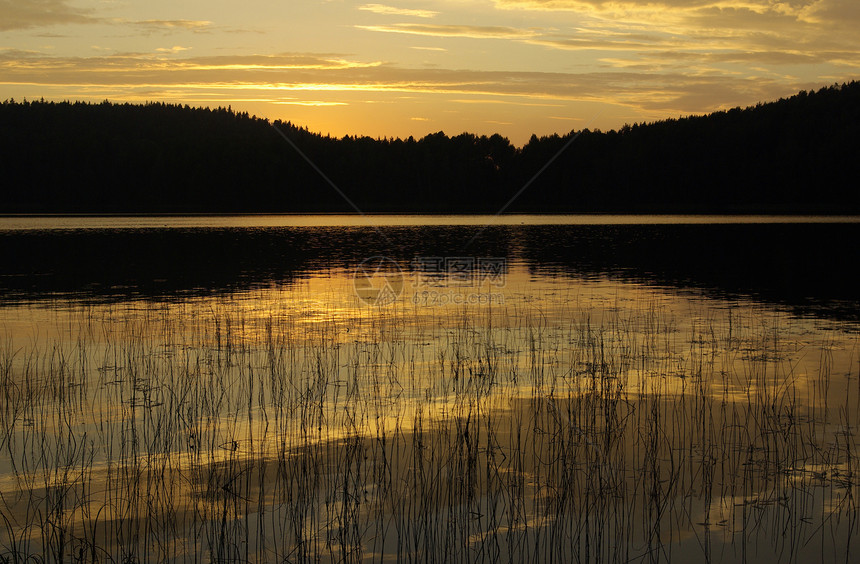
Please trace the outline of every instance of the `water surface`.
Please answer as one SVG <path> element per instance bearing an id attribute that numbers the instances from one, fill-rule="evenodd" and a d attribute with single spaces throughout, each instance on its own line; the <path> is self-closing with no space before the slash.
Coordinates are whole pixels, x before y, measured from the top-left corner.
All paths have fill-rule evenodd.
<path id="1" fill-rule="evenodd" d="M 858 327 L 860 292 L 848 275 L 860 238 L 857 218 L 597 217 L 232 216 L 228 217 L 0 218 L 0 322 L 3 328 L 0 365 L 3 392 L 0 509 L 8 524 L 0 538 L 3 557 L 45 554 L 51 559 L 271 560 L 714 561 L 728 562 L 855 558 L 857 532 L 856 423 L 860 410 Z"/>

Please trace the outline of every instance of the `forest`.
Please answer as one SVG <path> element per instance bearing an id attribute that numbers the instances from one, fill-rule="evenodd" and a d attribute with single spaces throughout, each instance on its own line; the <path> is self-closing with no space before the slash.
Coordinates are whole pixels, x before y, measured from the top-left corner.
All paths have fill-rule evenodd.
<path id="1" fill-rule="evenodd" d="M 625 126 L 613 131 L 585 130 L 532 138 L 521 148 L 499 135 L 433 133 L 420 139 L 322 136 L 290 122 L 268 120 L 226 108 L 209 109 L 161 103 L 129 104 L 8 100 L 0 105 L 0 165 L 3 177 L 0 213 L 221 213 L 282 212 L 535 213 L 860 213 L 860 158 L 860 83 L 852 81 L 770 102 L 708 114 Z"/>

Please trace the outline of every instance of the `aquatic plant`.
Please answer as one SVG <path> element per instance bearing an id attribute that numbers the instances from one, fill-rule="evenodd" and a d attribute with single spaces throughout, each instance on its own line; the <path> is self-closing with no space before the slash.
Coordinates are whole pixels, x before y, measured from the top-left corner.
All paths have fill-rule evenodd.
<path id="1" fill-rule="evenodd" d="M 215 298 L 158 303 L 141 301 L 95 307 L 75 306 L 40 334 L 8 334 L 0 346 L 0 516 L 0 558 L 4 561 L 312 561 L 651 562 L 689 559 L 730 562 L 851 561 L 857 557 L 858 499 L 856 422 L 860 409 L 856 335 L 837 331 L 808 333 L 806 323 L 782 312 L 741 305 L 684 312 L 654 301 L 598 306 L 566 296 L 548 307 L 526 301 L 483 307 L 421 308 L 403 302 L 389 308 L 319 309 L 314 301 Z"/>

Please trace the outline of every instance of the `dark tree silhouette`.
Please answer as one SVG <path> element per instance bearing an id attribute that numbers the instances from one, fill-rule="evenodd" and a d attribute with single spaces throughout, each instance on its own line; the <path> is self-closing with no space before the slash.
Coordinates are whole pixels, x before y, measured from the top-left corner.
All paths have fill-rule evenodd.
<path id="1" fill-rule="evenodd" d="M 7 101 L 0 106 L 0 165 L 4 177 L 0 213 L 345 212 L 355 211 L 274 129 L 280 130 L 364 212 L 496 212 L 564 148 L 562 152 L 513 203 L 507 212 L 671 212 L 860 213 L 860 192 L 855 188 L 860 172 L 860 83 L 850 82 L 756 106 L 646 124 L 634 124 L 606 132 L 584 130 L 532 139 L 520 149 L 500 135 L 481 136 L 465 133 L 450 137 L 441 131 L 416 140 L 321 136 L 289 122 L 273 122 L 226 108 L 211 109 L 158 103 L 139 105 Z"/>

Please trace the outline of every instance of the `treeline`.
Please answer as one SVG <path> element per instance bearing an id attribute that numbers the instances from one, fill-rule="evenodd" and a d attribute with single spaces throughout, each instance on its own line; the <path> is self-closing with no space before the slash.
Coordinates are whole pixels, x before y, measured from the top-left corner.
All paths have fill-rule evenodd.
<path id="1" fill-rule="evenodd" d="M 747 108 L 631 126 L 606 132 L 587 130 L 531 139 L 520 149 L 501 136 L 447 135 L 441 132 L 416 140 L 321 136 L 288 122 L 270 121 L 223 108 L 205 109 L 159 103 L 139 105 L 7 101 L 0 106 L 0 169 L 3 176 L 0 213 L 247 212 L 355 212 L 338 189 L 363 212 L 497 212 L 528 184 L 506 211 L 535 212 L 717 212 L 860 213 L 860 82 L 850 82 Z"/>

